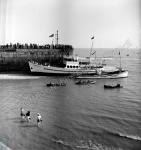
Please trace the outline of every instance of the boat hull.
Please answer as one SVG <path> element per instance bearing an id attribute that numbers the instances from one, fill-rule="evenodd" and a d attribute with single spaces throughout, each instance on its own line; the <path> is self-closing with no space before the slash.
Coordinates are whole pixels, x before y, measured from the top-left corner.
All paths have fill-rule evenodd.
<path id="1" fill-rule="evenodd" d="M 48 87 L 61 86 L 66 86 L 66 83 L 51 83 L 47 84 L 47 86 Z"/>
<path id="2" fill-rule="evenodd" d="M 110 89 L 117 88 L 123 88 L 123 86 L 117 85 L 104 85 L 104 88 Z"/>
<path id="3" fill-rule="evenodd" d="M 120 72 L 116 74 L 109 74 L 105 75 L 107 74 L 102 75 L 98 75 L 86 76 L 80 76 L 74 78 L 78 79 L 102 79 L 100 78 L 105 79 L 111 79 L 124 78 L 128 77 L 128 71 L 123 71 L 121 72 Z"/>
<path id="4" fill-rule="evenodd" d="M 82 68 L 74 69 L 70 69 L 58 67 L 47 66 L 40 64 L 36 63 L 36 62 L 34 63 L 30 61 L 29 62 L 30 71 L 33 73 L 39 74 L 54 75 L 69 75 L 73 74 L 77 75 L 81 74 L 82 75 L 89 74 L 91 75 L 96 73 L 96 69 L 80 69 Z"/>
<path id="5" fill-rule="evenodd" d="M 75 84 L 78 85 L 82 85 L 95 84 L 97 82 L 95 81 L 76 81 Z"/>

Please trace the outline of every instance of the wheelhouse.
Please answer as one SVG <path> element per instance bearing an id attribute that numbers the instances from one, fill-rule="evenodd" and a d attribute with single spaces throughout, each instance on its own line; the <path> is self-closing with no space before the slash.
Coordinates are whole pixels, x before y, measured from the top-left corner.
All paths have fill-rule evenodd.
<path id="1" fill-rule="evenodd" d="M 70 62 L 72 61 L 67 61 L 66 63 L 66 67 L 64 68 L 71 69 L 76 69 L 80 68 L 79 64 L 80 63 L 76 61 Z"/>

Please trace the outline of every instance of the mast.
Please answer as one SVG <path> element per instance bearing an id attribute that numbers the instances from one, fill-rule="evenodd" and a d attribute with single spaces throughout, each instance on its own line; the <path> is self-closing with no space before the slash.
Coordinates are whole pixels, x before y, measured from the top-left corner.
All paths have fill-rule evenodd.
<path id="1" fill-rule="evenodd" d="M 91 56 L 91 55 L 93 44 L 93 40 L 92 43 L 90 54 L 89 59 Z"/>
<path id="2" fill-rule="evenodd" d="M 58 31 L 57 29 L 56 40 L 56 44 L 58 44 L 58 39 L 59 41 L 58 35 Z"/>
<path id="3" fill-rule="evenodd" d="M 121 68 L 121 58 L 120 51 L 119 49 L 120 61 L 120 70 Z"/>
<path id="4" fill-rule="evenodd" d="M 94 40 L 92 40 L 92 44 L 90 52 L 89 61 L 90 64 L 91 53 L 92 53 L 93 44 Z M 94 39 L 94 35 L 93 37 L 90 39 Z"/>
<path id="5" fill-rule="evenodd" d="M 96 49 L 95 52 L 95 62 L 97 65 L 96 60 Z"/>

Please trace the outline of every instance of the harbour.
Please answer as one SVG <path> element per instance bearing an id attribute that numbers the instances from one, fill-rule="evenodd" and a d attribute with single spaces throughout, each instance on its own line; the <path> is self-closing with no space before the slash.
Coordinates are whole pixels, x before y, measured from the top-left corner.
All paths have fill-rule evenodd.
<path id="1" fill-rule="evenodd" d="M 129 70 L 129 77 L 121 79 L 95 79 L 96 83 L 83 86 L 75 85 L 75 79 L 71 79 L 67 77 L 49 76 L 36 76 L 17 74 L 9 75 L 9 79 L 4 79 L 6 74 L 0 74 L 0 88 L 1 92 L 0 97 L 1 103 L 0 107 L 1 115 L 1 123 L 0 130 L 2 131 L 0 135 L 0 141 L 11 149 L 38 149 L 52 149 L 63 150 L 72 149 L 76 150 L 83 149 L 126 150 L 140 149 L 141 142 L 140 127 L 140 70 L 140 55 L 136 54 L 141 50 L 128 50 L 128 52 L 132 57 L 128 58 L 125 56 L 122 60 L 124 65 L 122 66 Z M 31 110 L 31 120 L 29 123 L 21 121 L 20 114 L 20 107 L 23 107 L 26 111 Z M 113 82 L 122 84 L 123 88 L 119 89 L 105 90 L 103 86 L 104 84 Z M 50 82 L 50 81 L 56 83 L 66 82 L 66 86 L 54 87 L 47 87 L 46 84 Z M 39 111 L 42 116 L 43 121 L 39 127 L 36 126 L 36 115 Z M 114 67 L 116 65 L 116 61 L 112 61 Z M 82 52 L 82 48 L 78 50 Z M 84 51 L 84 56 L 87 51 Z"/>
<path id="2" fill-rule="evenodd" d="M 0 150 L 141 150 L 141 51 L 140 21 L 141 0 L 105 0 L 94 1 L 90 0 L 39 0 L 0 0 Z"/>

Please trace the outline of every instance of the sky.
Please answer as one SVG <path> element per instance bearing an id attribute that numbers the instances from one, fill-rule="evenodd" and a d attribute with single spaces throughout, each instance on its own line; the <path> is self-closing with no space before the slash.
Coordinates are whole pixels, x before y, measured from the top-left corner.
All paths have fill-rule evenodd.
<path id="1" fill-rule="evenodd" d="M 53 40 L 55 45 L 55 38 L 48 37 L 52 34 L 56 34 L 57 30 L 59 34 L 59 44 L 69 44 L 76 48 L 87 48 L 91 47 L 92 41 L 91 39 L 94 35 L 94 41 L 93 48 L 116 48 L 124 44 L 126 40 L 130 40 L 132 44 L 131 48 L 141 48 L 141 0 L 0 0 L 0 45 L 10 43 L 22 43 L 20 44 L 28 43 L 26 44 L 34 43 L 43 45 L 44 44 L 51 44 Z"/>

